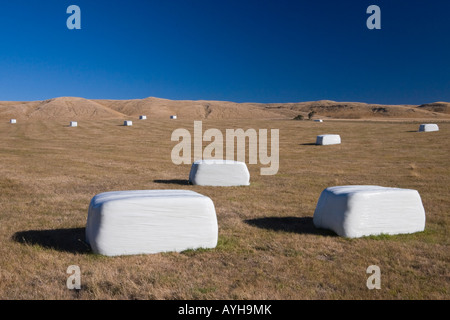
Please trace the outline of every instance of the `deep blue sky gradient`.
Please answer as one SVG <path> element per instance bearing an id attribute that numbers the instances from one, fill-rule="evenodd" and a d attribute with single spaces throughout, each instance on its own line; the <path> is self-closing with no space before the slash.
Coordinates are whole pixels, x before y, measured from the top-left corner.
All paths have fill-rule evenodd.
<path id="1" fill-rule="evenodd" d="M 167 0 L 163 1 L 139 0 L 118 1 L 88 0 L 52 0 L 32 1 L 17 0 L 0 2 L 0 100 L 40 100 L 63 96 L 76 96 L 91 99 L 134 99 L 152 96 L 170 99 L 205 99 L 244 102 L 294 102 L 326 99 L 340 101 L 353 101 L 390 104 L 419 104 L 437 101 L 450 101 L 450 0 L 314 0 Z M 381 30 L 368 30 L 366 9 L 371 3 L 381 7 Z M 67 30 L 67 7 L 73 3 L 81 8 L 81 30 Z"/>

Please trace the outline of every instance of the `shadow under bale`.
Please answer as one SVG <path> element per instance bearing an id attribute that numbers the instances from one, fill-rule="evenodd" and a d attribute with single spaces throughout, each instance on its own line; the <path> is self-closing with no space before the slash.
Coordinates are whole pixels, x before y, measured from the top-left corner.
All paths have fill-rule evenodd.
<path id="1" fill-rule="evenodd" d="M 304 143 L 298 145 L 307 146 L 317 146 L 317 143 L 313 142 L 315 143 Z"/>
<path id="2" fill-rule="evenodd" d="M 32 230 L 16 232 L 12 237 L 13 240 L 19 243 L 33 245 L 38 245 L 44 248 L 73 253 L 84 254 L 91 252 L 90 246 L 84 241 L 85 237 L 85 228 L 70 228 L 68 229 L 40 230 Z"/>
<path id="3" fill-rule="evenodd" d="M 169 179 L 171 180 L 155 180 L 153 181 L 154 183 L 167 184 L 187 185 L 189 185 L 189 180 L 173 179 Z"/>
<path id="4" fill-rule="evenodd" d="M 252 226 L 268 230 L 289 232 L 301 234 L 308 234 L 328 236 L 337 236 L 334 232 L 327 230 L 319 229 L 314 226 L 312 217 L 266 217 L 264 218 L 258 218 L 254 219 L 244 220 L 244 222 Z"/>

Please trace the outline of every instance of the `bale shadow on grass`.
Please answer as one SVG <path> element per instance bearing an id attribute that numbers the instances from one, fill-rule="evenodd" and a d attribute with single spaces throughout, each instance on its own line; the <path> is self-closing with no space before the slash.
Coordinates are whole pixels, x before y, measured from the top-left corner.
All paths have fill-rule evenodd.
<path id="1" fill-rule="evenodd" d="M 314 226 L 312 217 L 267 217 L 263 218 L 258 218 L 254 219 L 244 220 L 244 222 L 252 226 L 264 229 L 275 231 L 280 231 L 296 233 L 301 234 L 307 234 L 329 236 L 337 236 L 334 232 L 327 230 L 323 229 L 319 229 Z"/>
<path id="2" fill-rule="evenodd" d="M 64 252 L 83 254 L 86 254 L 91 252 L 89 245 L 84 241 L 85 237 L 85 228 L 70 228 L 68 229 L 38 230 L 32 230 L 16 232 L 12 237 L 13 240 L 19 243 L 31 245 L 38 245 L 47 249 L 52 249 Z"/>
<path id="3" fill-rule="evenodd" d="M 189 180 L 175 179 L 171 179 L 167 180 L 156 180 L 152 181 L 155 183 L 166 184 L 172 184 L 185 185 L 189 185 Z"/>
<path id="4" fill-rule="evenodd" d="M 298 145 L 309 146 L 314 145 L 314 146 L 318 145 L 315 143 L 303 143 Z"/>

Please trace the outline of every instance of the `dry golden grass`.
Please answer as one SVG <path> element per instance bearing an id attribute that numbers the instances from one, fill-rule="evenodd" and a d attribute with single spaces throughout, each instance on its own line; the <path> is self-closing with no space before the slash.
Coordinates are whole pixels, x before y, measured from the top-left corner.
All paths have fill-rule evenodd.
<path id="1" fill-rule="evenodd" d="M 172 131 L 177 128 L 185 128 L 193 132 L 193 122 L 185 120 L 135 120 L 132 127 L 124 127 L 121 120 L 80 121 L 78 128 L 69 128 L 64 121 L 20 121 L 16 125 L 0 122 L 0 299 L 449 299 L 449 249 L 450 123 L 439 122 L 440 132 L 417 133 L 419 122 L 365 122 L 327 121 L 323 123 L 283 120 L 204 120 L 202 129 L 217 128 L 224 133 L 227 128 L 280 129 L 280 170 L 275 176 L 259 176 L 260 165 L 250 165 L 251 186 L 226 188 L 193 186 L 185 184 L 191 166 L 172 164 L 170 154 L 175 143 L 170 140 Z M 84 230 L 89 202 L 94 195 L 106 191 L 136 189 L 189 189 L 211 197 L 215 204 L 219 225 L 219 243 L 216 249 L 147 255 L 107 257 L 92 254 L 84 242 Z M 329 185 L 368 184 L 416 189 L 420 192 L 427 215 L 426 230 L 417 234 L 344 239 L 326 231 L 315 229 L 312 223 L 313 212 L 321 191 Z M 80 265 L 82 289 L 78 292 L 66 289 L 67 267 L 71 265 Z M 368 290 L 366 268 L 374 264 L 381 268 L 381 290 Z M 316 134 L 339 133 L 344 143 L 334 146 L 314 146 Z"/>

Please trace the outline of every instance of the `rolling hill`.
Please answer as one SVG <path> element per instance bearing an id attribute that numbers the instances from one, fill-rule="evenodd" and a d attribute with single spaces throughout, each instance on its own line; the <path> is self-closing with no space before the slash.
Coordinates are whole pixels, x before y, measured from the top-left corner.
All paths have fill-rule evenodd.
<path id="1" fill-rule="evenodd" d="M 291 119 L 300 114 L 306 117 L 313 111 L 315 117 L 339 119 L 450 119 L 450 102 L 437 102 L 419 105 L 385 105 L 354 102 L 339 102 L 326 100 L 292 103 L 238 103 L 225 101 L 187 100 L 170 100 L 152 97 L 143 99 L 123 100 L 92 100 L 76 97 L 60 97 L 41 101 L 18 102 L 14 101 L 0 101 L 0 120 L 7 120 L 14 118 L 21 120 L 59 120 L 64 121 L 94 119 L 118 119 L 133 118 L 142 115 L 155 119 L 167 119 L 172 115 L 177 115 L 179 119 L 192 119 L 196 120 L 209 119 Z"/>

